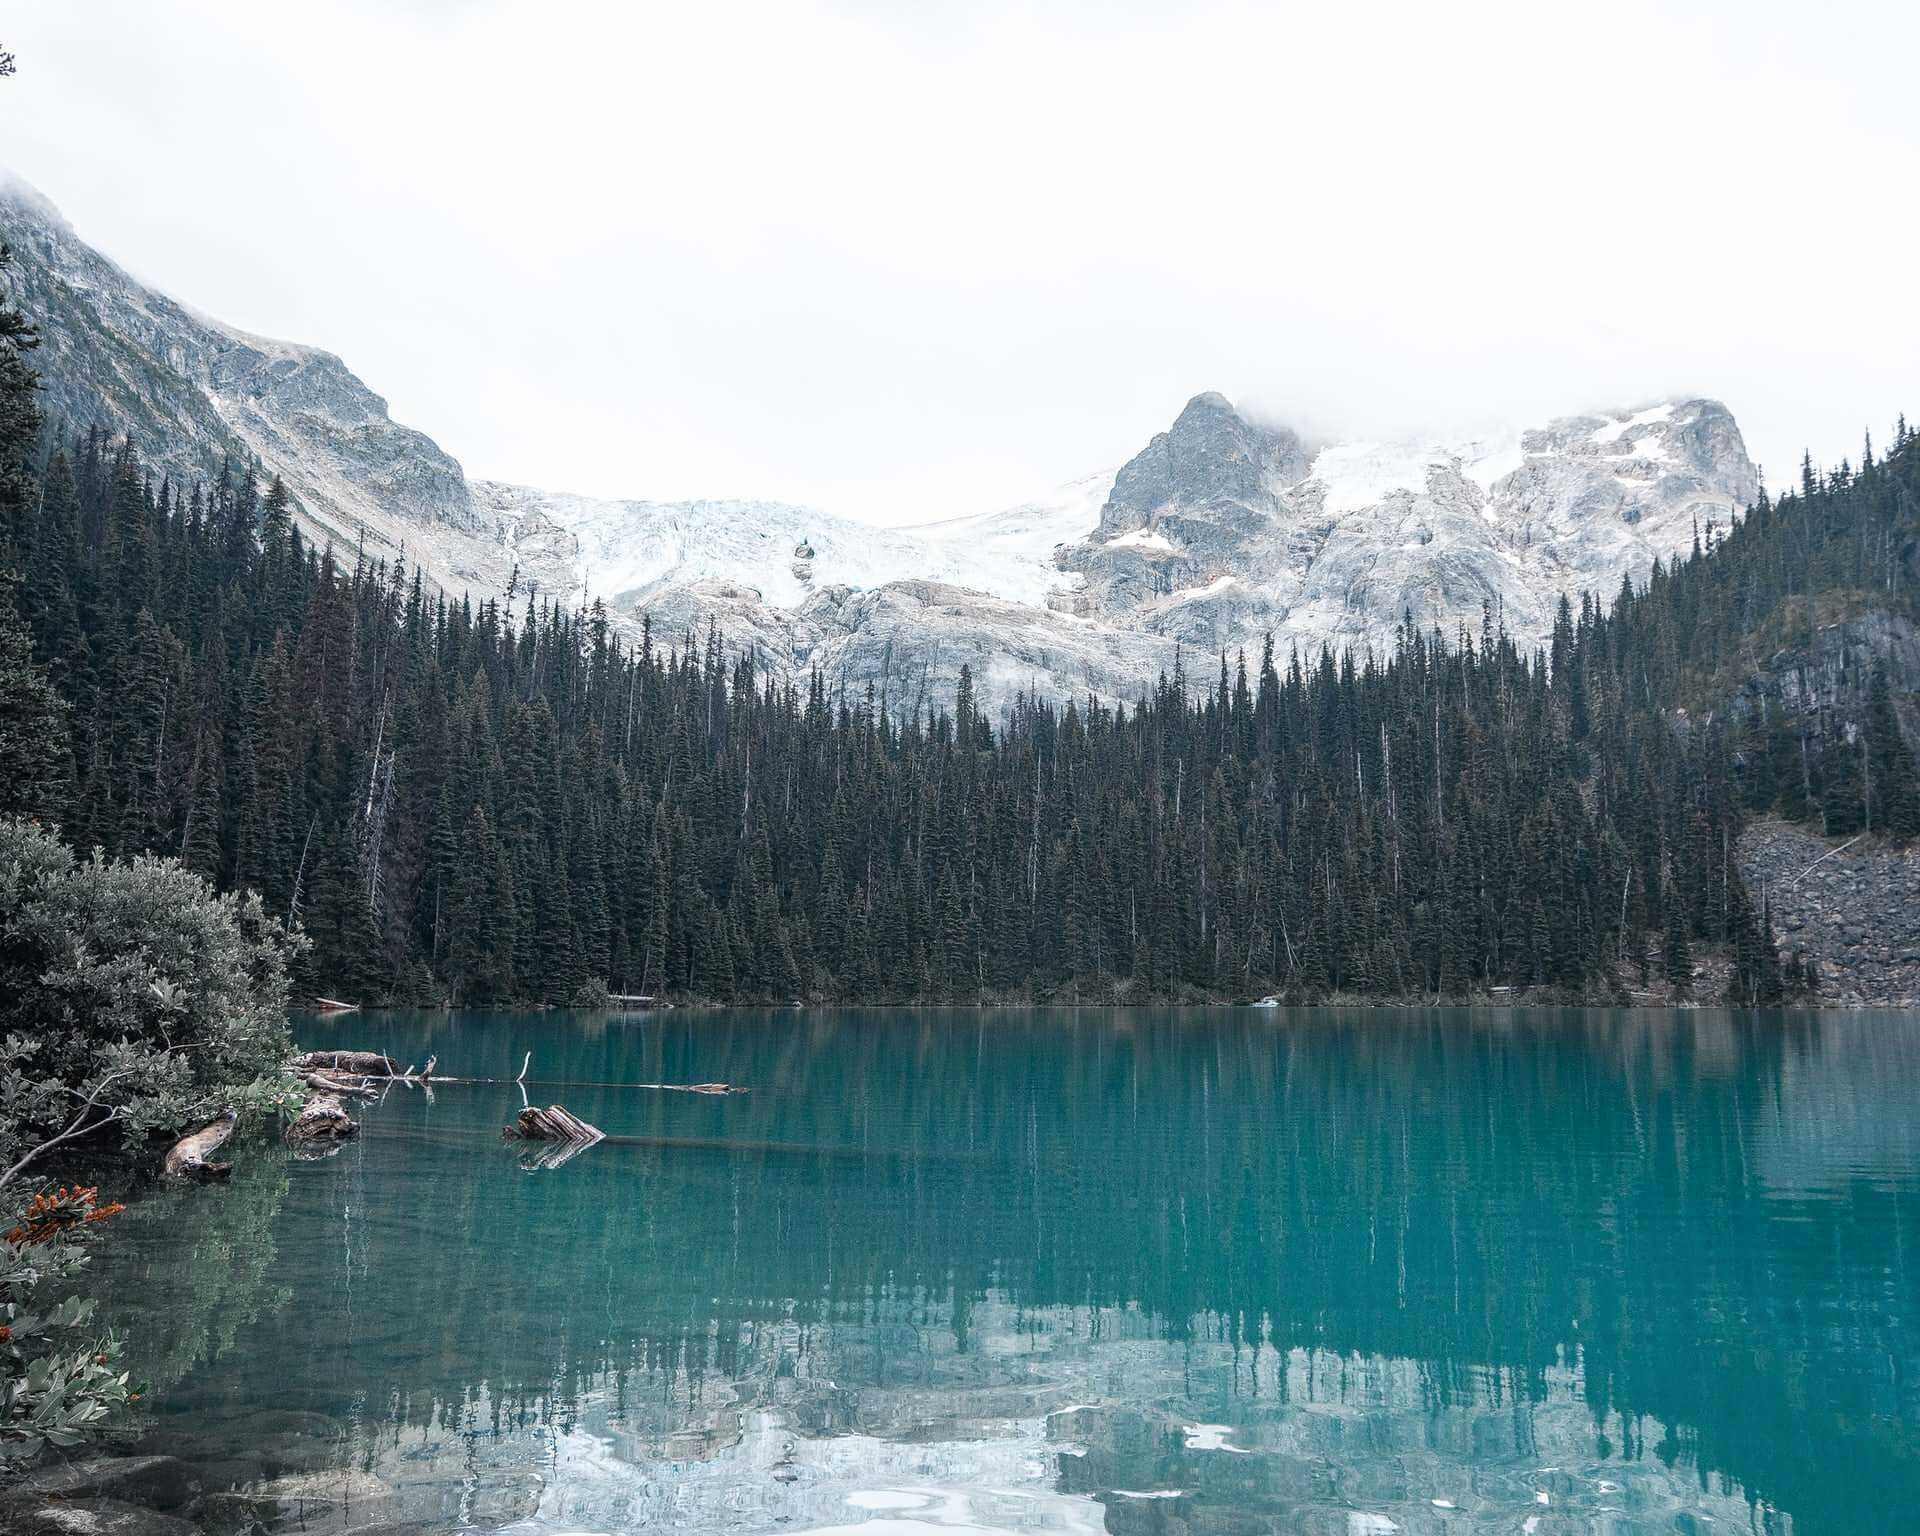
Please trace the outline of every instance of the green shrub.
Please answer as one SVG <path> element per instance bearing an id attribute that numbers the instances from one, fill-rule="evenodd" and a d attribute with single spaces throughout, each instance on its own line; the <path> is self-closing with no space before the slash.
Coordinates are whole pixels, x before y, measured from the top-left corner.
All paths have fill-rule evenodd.
<path id="1" fill-rule="evenodd" d="M 116 1207 L 98 1205 L 94 1189 L 33 1190 L 62 1145 L 117 1131 L 137 1150 L 155 1133 L 178 1133 L 230 1107 L 257 1114 L 285 1094 L 277 1076 L 291 1049 L 286 1024 L 287 960 L 294 943 L 254 896 L 223 896 L 173 860 L 143 855 L 127 861 L 76 859 L 52 831 L 34 822 L 0 819 L 0 1218 L 9 1228 L 0 1239 L 0 1456 L 79 1444 L 132 1400 L 117 1341 L 98 1332 L 93 1301 L 70 1290 L 86 1258 L 80 1239 Z"/>
<path id="2" fill-rule="evenodd" d="M 0 1239 L 0 1457 L 12 1459 L 36 1455 L 45 1445 L 70 1449 L 101 1429 L 134 1399 L 127 1372 L 120 1368 L 120 1341 L 100 1334 L 93 1322 L 95 1302 L 68 1289 L 87 1260 L 79 1240 L 96 1222 L 117 1212 L 118 1206 L 99 1206 L 96 1189 L 63 1189 L 38 1195 L 21 1213 L 21 1222 Z"/>
<path id="3" fill-rule="evenodd" d="M 223 896 L 173 860 L 143 855 L 128 861 L 78 860 L 49 830 L 32 822 L 0 821 L 0 1187 L 35 1146 L 119 1124 L 132 1145 L 154 1132 L 177 1130 L 217 1112 L 249 1085 L 276 1072 L 291 1048 L 286 1025 L 288 936 L 254 896 Z"/>

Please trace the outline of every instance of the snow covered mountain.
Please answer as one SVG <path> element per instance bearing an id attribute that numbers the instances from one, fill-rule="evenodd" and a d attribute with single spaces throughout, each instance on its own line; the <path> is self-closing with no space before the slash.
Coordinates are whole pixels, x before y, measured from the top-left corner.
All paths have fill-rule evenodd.
<path id="1" fill-rule="evenodd" d="M 1451 635 L 1490 608 L 1524 641 L 1544 638 L 1561 592 L 1612 592 L 1743 508 L 1759 488 L 1735 423 L 1718 401 L 1691 399 L 1575 416 L 1474 441 L 1315 443 L 1203 393 L 1129 462 L 1008 510 L 900 529 L 880 529 L 806 508 L 770 502 L 607 500 L 469 479 L 426 434 L 391 421 L 385 403 L 329 352 L 242 334 L 156 293 L 84 243 L 48 201 L 19 181 L 0 180 L 0 236 L 16 249 L 19 300 L 44 331 L 45 408 L 60 427 L 130 433 L 147 463 L 183 481 L 213 475 L 229 453 L 283 476 L 311 535 L 385 559 L 404 558 L 446 591 L 498 597 L 516 577 L 564 601 L 601 599 L 618 623 L 672 633 L 714 624 L 790 676 L 816 668 L 849 697 L 871 685 L 891 710 L 950 698 L 961 666 L 970 665 L 986 703 L 1004 704 L 1020 691 L 1133 699 L 1185 651 L 1257 650 L 1269 631 L 1281 646 L 1389 649 L 1406 613 Z"/>
<path id="2" fill-rule="evenodd" d="M 1060 564 L 1085 578 L 1075 611 L 1212 650 L 1269 630 L 1306 646 L 1386 650 L 1405 615 L 1452 636 L 1462 622 L 1478 629 L 1483 608 L 1491 608 L 1517 636 L 1536 639 L 1549 631 L 1559 594 L 1592 591 L 1609 600 L 1626 574 L 1643 582 L 1655 559 L 1683 551 L 1712 523 L 1724 529 L 1759 489 L 1731 414 L 1715 400 L 1666 401 L 1642 409 L 1560 418 L 1539 429 L 1466 442 L 1338 443 L 1311 449 L 1291 430 L 1248 421 L 1217 393 L 1191 400 L 1172 427 L 1121 470 L 1094 534 L 1060 553 Z"/>

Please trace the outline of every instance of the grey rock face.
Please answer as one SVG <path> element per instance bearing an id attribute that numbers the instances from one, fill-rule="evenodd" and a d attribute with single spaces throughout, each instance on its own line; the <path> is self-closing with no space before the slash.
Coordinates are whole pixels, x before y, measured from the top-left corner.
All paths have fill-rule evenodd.
<path id="1" fill-rule="evenodd" d="M 1211 647 L 1270 626 L 1285 615 L 1278 593 L 1296 582 L 1320 542 L 1313 531 L 1288 520 L 1288 492 L 1307 475 L 1310 459 L 1298 433 L 1250 421 L 1218 393 L 1208 392 L 1191 399 L 1170 428 L 1120 469 L 1093 535 L 1058 552 L 1058 566 L 1083 578 L 1082 592 L 1070 607 L 1080 615 L 1119 621 L 1183 644 Z M 1246 586 L 1244 578 L 1256 570 L 1271 578 L 1259 588 Z"/>
<path id="2" fill-rule="evenodd" d="M 991 710 L 1022 696 L 1053 700 L 1094 695 L 1110 700 L 1137 698 L 1145 681 L 1173 668 L 1174 645 L 1152 634 L 1104 629 L 1066 615 L 934 582 L 898 581 L 864 593 L 835 587 L 819 594 L 800 610 L 818 648 L 803 658 L 807 665 L 819 665 L 834 693 L 854 701 L 871 685 L 893 713 L 952 704 L 962 666 L 970 669 L 977 697 Z"/>
<path id="3" fill-rule="evenodd" d="M 1877 663 L 1886 667 L 1895 707 L 1910 740 L 1920 740 L 1920 628 L 1903 615 L 1874 611 L 1823 621 L 1817 604 L 1810 612 L 1799 603 L 1789 612 L 1789 622 L 1802 620 L 1813 626 L 1811 632 L 1802 628 L 1733 693 L 1729 706 L 1734 717 L 1807 717 L 1824 710 L 1853 725 L 1865 724 L 1873 668 Z"/>
<path id="4" fill-rule="evenodd" d="M 1155 515 L 1173 510 L 1201 519 L 1258 531 L 1276 508 L 1276 490 L 1305 477 L 1308 459 L 1300 438 L 1290 430 L 1255 424 L 1239 414 L 1222 394 L 1207 391 L 1190 400 L 1167 432 L 1159 434 L 1118 472 L 1098 529 L 1103 539 L 1150 526 Z"/>

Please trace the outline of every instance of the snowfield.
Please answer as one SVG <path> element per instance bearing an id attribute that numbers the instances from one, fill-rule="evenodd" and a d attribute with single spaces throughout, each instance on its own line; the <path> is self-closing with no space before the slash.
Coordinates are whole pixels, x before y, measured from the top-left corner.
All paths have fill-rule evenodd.
<path id="1" fill-rule="evenodd" d="M 618 613 L 671 589 L 718 581 L 749 588 L 770 606 L 794 610 L 827 586 L 869 590 L 904 580 L 932 581 L 1038 607 L 1072 583 L 1052 562 L 1054 548 L 1090 533 L 1111 483 L 1110 473 L 1073 482 L 1047 497 L 1004 511 L 910 527 L 884 528 L 778 502 L 722 500 L 666 503 L 643 500 L 609 500 L 486 481 L 471 482 L 477 507 L 497 521 L 500 544 L 550 591 L 564 591 L 583 601 L 602 600 Z"/>

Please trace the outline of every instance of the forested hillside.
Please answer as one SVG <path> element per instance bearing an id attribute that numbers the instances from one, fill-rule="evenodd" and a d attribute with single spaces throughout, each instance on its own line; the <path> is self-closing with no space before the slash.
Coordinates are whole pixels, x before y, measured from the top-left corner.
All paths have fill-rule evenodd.
<path id="1" fill-rule="evenodd" d="M 1776 957 L 1761 895 L 1745 890 L 1729 849 L 1747 811 L 1811 796 L 1899 837 L 1920 831 L 1920 790 L 1890 702 L 1855 740 L 1818 745 L 1701 717 L 1697 689 L 1822 592 L 1872 590 L 1877 603 L 1908 608 L 1914 591 L 1920 454 L 1902 425 L 1888 457 L 1806 481 L 1635 592 L 1564 605 L 1549 655 L 1522 655 L 1490 615 L 1477 634 L 1404 633 L 1392 657 L 1196 656 L 1134 707 L 1024 703 L 996 721 L 976 709 L 968 683 L 936 715 L 887 719 L 869 698 L 772 684 L 720 633 L 620 641 L 601 612 L 447 600 L 404 568 L 302 543 L 283 491 L 235 463 L 211 486 L 156 482 L 104 425 L 78 440 L 48 441 L 32 406 L 30 328 L 10 311 L 0 361 L 0 543 L 19 577 L 0 617 L 7 804 L 56 818 L 74 844 L 171 852 L 224 887 L 251 887 L 306 928 L 305 985 L 354 1000 L 571 1001 L 603 988 L 727 999 L 1168 998 L 1265 994 L 1467 997 L 1497 986 L 1607 996 L 1657 974 L 1684 991 L 1698 950 L 1726 947 L 1740 1000 L 1772 1000 L 1803 978 Z"/>

